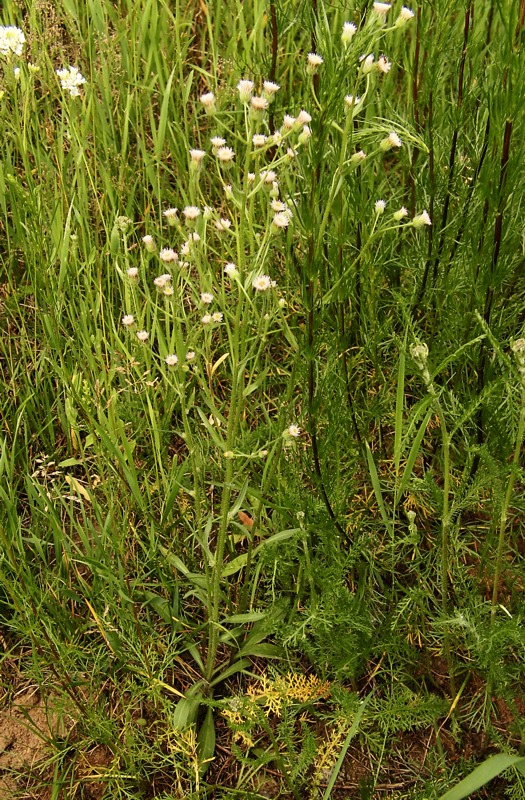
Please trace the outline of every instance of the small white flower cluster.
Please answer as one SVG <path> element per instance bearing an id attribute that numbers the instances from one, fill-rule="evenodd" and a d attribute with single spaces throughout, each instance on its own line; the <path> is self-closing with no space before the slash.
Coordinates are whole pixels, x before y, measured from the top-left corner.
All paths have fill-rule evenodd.
<path id="1" fill-rule="evenodd" d="M 13 54 L 21 57 L 25 41 L 25 35 L 20 28 L 13 26 L 0 26 L 0 54 L 7 57 Z"/>
<path id="2" fill-rule="evenodd" d="M 60 80 L 62 89 L 69 92 L 70 96 L 74 97 L 80 95 L 79 87 L 87 82 L 86 80 L 82 75 L 77 67 L 71 66 L 68 69 L 64 68 L 56 71 L 57 74 Z"/>

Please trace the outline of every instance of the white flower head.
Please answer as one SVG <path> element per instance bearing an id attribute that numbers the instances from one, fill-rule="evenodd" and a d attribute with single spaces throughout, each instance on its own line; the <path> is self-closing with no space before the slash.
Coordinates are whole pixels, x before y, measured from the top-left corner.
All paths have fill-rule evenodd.
<path id="1" fill-rule="evenodd" d="M 217 154 L 218 149 L 226 145 L 226 141 L 224 138 L 217 136 L 211 138 L 211 142 L 213 150 L 214 155 L 218 155 Z"/>
<path id="2" fill-rule="evenodd" d="M 278 84 L 268 80 L 263 82 L 263 94 L 270 104 L 274 98 L 275 94 L 279 91 L 280 87 Z"/>
<path id="3" fill-rule="evenodd" d="M 212 115 L 214 114 L 216 110 L 215 101 L 215 97 L 213 93 L 209 92 L 204 94 L 200 96 L 200 101 L 203 105 L 207 114 Z"/>
<path id="4" fill-rule="evenodd" d="M 122 320 L 122 324 L 126 327 L 130 327 L 131 326 L 135 323 L 135 319 L 133 315 L 132 314 L 128 314 L 123 316 Z"/>
<path id="5" fill-rule="evenodd" d="M 77 67 L 70 66 L 69 69 L 64 68 L 56 71 L 61 83 L 61 87 L 65 90 L 69 92 L 70 96 L 79 96 L 80 92 L 79 87 L 87 82 L 86 80 L 82 75 Z"/>
<path id="6" fill-rule="evenodd" d="M 235 264 L 230 262 L 225 265 L 224 270 L 225 274 L 230 278 L 234 278 L 238 277 L 239 273 L 239 272 L 236 265 Z"/>
<path id="7" fill-rule="evenodd" d="M 374 2 L 373 7 L 374 12 L 381 18 L 384 18 L 391 8 L 391 4 L 380 2 Z"/>
<path id="8" fill-rule="evenodd" d="M 25 40 L 25 36 L 20 28 L 13 26 L 0 26 L 0 54 L 4 56 L 9 56 L 11 53 L 21 57 Z"/>
<path id="9" fill-rule="evenodd" d="M 414 12 L 410 8 L 403 6 L 395 23 L 395 27 L 399 28 L 405 26 L 414 16 Z"/>
<path id="10" fill-rule="evenodd" d="M 170 284 L 166 284 L 163 290 L 163 292 L 164 296 L 169 297 L 173 296 L 174 292 L 174 287 Z"/>
<path id="11" fill-rule="evenodd" d="M 311 130 L 309 126 L 308 125 L 304 125 L 301 133 L 298 138 L 298 143 L 302 145 L 304 145 L 307 143 L 311 136 Z"/>
<path id="12" fill-rule="evenodd" d="M 311 116 L 306 110 L 301 110 L 298 115 L 296 119 L 296 125 L 301 126 L 308 125 L 312 120 Z"/>
<path id="13" fill-rule="evenodd" d="M 216 228 L 219 232 L 223 232 L 229 229 L 230 228 L 232 223 L 229 219 L 221 218 L 214 222 Z"/>
<path id="14" fill-rule="evenodd" d="M 361 102 L 361 98 L 359 96 L 349 95 L 344 96 L 345 108 L 346 112 L 356 112 Z"/>
<path id="15" fill-rule="evenodd" d="M 285 434 L 286 436 L 296 438 L 300 436 L 301 434 L 301 429 L 298 425 L 294 424 L 292 424 L 286 429 Z"/>
<path id="16" fill-rule="evenodd" d="M 399 221 L 400 221 L 408 215 L 408 211 L 403 205 L 398 211 L 394 212 L 393 216 L 394 220 Z"/>
<path id="17" fill-rule="evenodd" d="M 252 287 L 257 291 L 264 291 L 268 290 L 271 286 L 271 280 L 269 276 L 264 274 L 260 275 L 253 279 L 252 283 Z"/>
<path id="18" fill-rule="evenodd" d="M 200 209 L 195 206 L 186 206 L 182 212 L 187 222 L 194 222 L 200 214 Z"/>
<path id="19" fill-rule="evenodd" d="M 250 104 L 250 108 L 253 118 L 261 118 L 264 111 L 268 110 L 269 100 L 264 96 L 255 96 L 251 98 Z"/>
<path id="20" fill-rule="evenodd" d="M 151 253 L 155 251 L 156 247 L 153 237 L 150 235 L 145 235 L 142 239 L 147 251 Z"/>
<path id="21" fill-rule="evenodd" d="M 292 130 L 294 127 L 296 122 L 296 118 L 291 116 L 292 115 L 285 114 L 283 120 L 283 129 L 286 131 Z"/>
<path id="22" fill-rule="evenodd" d="M 235 154 L 232 148 L 224 146 L 217 149 L 216 155 L 221 165 L 225 166 L 229 166 L 233 161 Z"/>
<path id="23" fill-rule="evenodd" d="M 362 56 L 360 60 L 362 64 L 362 71 L 365 75 L 369 73 L 374 69 L 375 63 L 375 59 L 374 54 L 370 54 L 365 56 Z"/>
<path id="24" fill-rule="evenodd" d="M 430 226 L 432 224 L 431 219 L 427 211 L 425 209 L 422 213 L 414 217 L 411 223 L 413 227 L 418 228 L 422 227 L 426 225 Z"/>
<path id="25" fill-rule="evenodd" d="M 205 156 L 206 156 L 206 152 L 202 150 L 198 149 L 190 149 L 189 153 L 191 161 L 190 160 L 190 165 L 193 170 L 199 169 Z"/>
<path id="26" fill-rule="evenodd" d="M 237 87 L 239 94 L 239 98 L 244 105 L 251 102 L 254 85 L 253 81 L 249 80 L 240 80 Z"/>
<path id="27" fill-rule="evenodd" d="M 163 248 L 159 253 L 159 257 L 162 262 L 167 263 L 173 262 L 178 260 L 178 254 L 171 248 Z"/>
<path id="28" fill-rule="evenodd" d="M 178 208 L 168 208 L 163 212 L 163 216 L 164 216 L 168 224 L 172 226 L 176 224 L 178 215 Z"/>
<path id="29" fill-rule="evenodd" d="M 188 350 L 185 357 L 187 361 L 191 361 L 195 359 L 196 355 L 196 353 L 195 352 L 190 350 L 189 352 Z"/>
<path id="30" fill-rule="evenodd" d="M 140 330 L 142 331 L 137 331 L 136 335 L 140 342 L 146 342 L 149 338 L 149 333 L 144 330 Z"/>
<path id="31" fill-rule="evenodd" d="M 380 200 L 376 201 L 374 206 L 375 212 L 378 216 L 379 215 L 383 214 L 386 207 L 386 202 L 383 200 Z"/>
<path id="32" fill-rule="evenodd" d="M 323 64 L 324 59 L 320 55 L 316 53 L 309 53 L 307 57 L 307 72 L 312 75 L 317 73 L 319 66 Z"/>
<path id="33" fill-rule="evenodd" d="M 170 354 L 165 357 L 165 362 L 168 366 L 172 367 L 177 365 L 178 363 L 178 356 L 175 354 Z"/>
<path id="34" fill-rule="evenodd" d="M 357 26 L 350 22 L 345 22 L 343 25 L 343 31 L 342 29 L 341 39 L 342 43 L 346 46 L 350 42 L 357 31 Z"/>
<path id="35" fill-rule="evenodd" d="M 162 274 L 154 279 L 154 285 L 159 289 L 164 289 L 171 280 L 171 275 L 167 274 Z"/>
<path id="36" fill-rule="evenodd" d="M 206 325 L 212 322 L 212 317 L 210 314 L 206 314 L 201 318 L 201 322 Z"/>
<path id="37" fill-rule="evenodd" d="M 138 278 L 138 268 L 136 267 L 131 267 L 127 269 L 126 273 L 129 278 L 134 280 Z"/>
<path id="38" fill-rule="evenodd" d="M 202 294 L 201 292 L 201 302 L 206 305 L 207 305 L 212 303 L 214 299 L 214 295 L 211 293 L 207 292 L 203 292 Z"/>
<path id="39" fill-rule="evenodd" d="M 221 312 L 214 312 L 212 316 L 212 321 L 217 322 L 222 322 L 223 320 L 223 313 Z"/>
<path id="40" fill-rule="evenodd" d="M 366 157 L 366 155 L 364 151 L 363 150 L 359 150 L 359 151 L 353 154 L 350 159 L 350 163 L 352 166 L 356 166 L 362 162 Z"/>
<path id="41" fill-rule="evenodd" d="M 288 210 L 281 212 L 277 212 L 274 216 L 272 220 L 272 227 L 277 231 L 282 230 L 288 227 L 290 223 L 290 214 Z"/>
<path id="42" fill-rule="evenodd" d="M 377 71 L 381 73 L 386 74 L 390 71 L 392 65 L 383 54 L 378 59 L 376 66 Z"/>
<path id="43" fill-rule="evenodd" d="M 402 146 L 402 142 L 400 138 L 396 132 L 392 131 L 389 136 L 382 140 L 380 144 L 380 148 L 385 152 L 393 148 L 398 148 Z"/>
<path id="44" fill-rule="evenodd" d="M 266 144 L 267 140 L 267 136 L 263 134 L 254 134 L 252 138 L 252 142 L 254 147 L 258 148 L 262 147 Z"/>

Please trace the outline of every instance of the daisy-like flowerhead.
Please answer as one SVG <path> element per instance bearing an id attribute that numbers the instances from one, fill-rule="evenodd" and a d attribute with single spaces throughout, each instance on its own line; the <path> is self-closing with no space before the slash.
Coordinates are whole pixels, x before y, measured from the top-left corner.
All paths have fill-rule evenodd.
<path id="1" fill-rule="evenodd" d="M 135 319 L 133 315 L 131 314 L 127 314 L 122 317 L 122 324 L 126 327 L 130 327 L 135 324 Z"/>
<path id="2" fill-rule="evenodd" d="M 214 155 L 216 156 L 217 154 L 218 149 L 226 145 L 226 141 L 224 138 L 217 136 L 210 138 L 210 141 L 212 145 L 212 150 Z"/>
<path id="3" fill-rule="evenodd" d="M 394 212 L 393 216 L 394 220 L 399 221 L 400 221 L 408 215 L 408 211 L 403 205 L 398 211 Z"/>
<path id="4" fill-rule="evenodd" d="M 132 267 L 127 269 L 126 273 L 129 278 L 135 281 L 138 277 L 138 268 L 136 267 Z"/>
<path id="5" fill-rule="evenodd" d="M 286 429 L 285 434 L 285 436 L 295 438 L 299 437 L 301 434 L 301 428 L 296 424 L 292 424 Z"/>
<path id="6" fill-rule="evenodd" d="M 193 223 L 197 219 L 200 214 L 200 209 L 195 206 L 188 206 L 183 209 L 183 214 L 187 223 Z"/>
<path id="7" fill-rule="evenodd" d="M 221 165 L 221 166 L 228 167 L 232 165 L 235 154 L 232 148 L 226 146 L 222 146 L 217 149 L 216 155 Z"/>
<path id="8" fill-rule="evenodd" d="M 254 147 L 257 148 L 263 147 L 266 143 L 267 141 L 267 137 L 263 134 L 254 134 L 252 138 L 252 142 Z"/>
<path id="9" fill-rule="evenodd" d="M 70 66 L 69 69 L 64 68 L 56 71 L 56 73 L 60 80 L 62 89 L 69 92 L 72 97 L 80 95 L 80 86 L 86 83 L 86 79 L 82 75 L 77 67 Z"/>
<path id="10" fill-rule="evenodd" d="M 354 36 L 357 31 L 357 27 L 353 23 L 349 22 L 345 22 L 343 25 L 343 28 L 341 36 L 341 40 L 344 46 L 348 45 Z"/>
<path id="11" fill-rule="evenodd" d="M 309 53 L 307 57 L 307 73 L 312 74 L 312 75 L 317 73 L 319 66 L 323 64 L 324 59 L 320 55 L 316 53 Z"/>
<path id="12" fill-rule="evenodd" d="M 271 286 L 272 282 L 269 276 L 264 274 L 260 275 L 253 279 L 252 285 L 255 290 L 260 292 L 268 290 Z"/>
<path id="13" fill-rule="evenodd" d="M 362 56 L 360 60 L 362 65 L 361 68 L 364 75 L 368 74 L 374 69 L 375 63 L 375 59 L 374 54 L 369 54 L 365 56 Z"/>
<path id="14" fill-rule="evenodd" d="M 399 28 L 405 26 L 414 16 L 414 12 L 409 8 L 403 6 L 395 23 L 395 27 Z"/>
<path id="15" fill-rule="evenodd" d="M 165 362 L 169 367 L 173 367 L 177 365 L 178 363 L 178 356 L 175 354 L 170 354 L 165 357 Z"/>
<path id="16" fill-rule="evenodd" d="M 268 99 L 264 96 L 255 96 L 251 98 L 250 105 L 250 112 L 252 117 L 256 119 L 262 119 L 263 114 L 268 108 L 269 103 Z"/>
<path id="17" fill-rule="evenodd" d="M 163 263 L 167 263 L 174 262 L 178 260 L 178 254 L 171 248 L 163 248 L 159 253 L 159 258 Z"/>
<path id="18" fill-rule="evenodd" d="M 223 320 L 223 313 L 219 312 L 215 312 L 212 316 L 212 321 L 218 323 L 222 322 Z"/>
<path id="19" fill-rule="evenodd" d="M 208 305 L 212 303 L 214 299 L 214 295 L 212 293 L 208 292 L 202 292 L 200 298 L 201 296 L 201 302 L 206 305 Z"/>
<path id="20" fill-rule="evenodd" d="M 383 54 L 378 59 L 376 66 L 377 71 L 381 73 L 386 74 L 390 71 L 392 65 Z"/>
<path id="21" fill-rule="evenodd" d="M 402 146 L 402 142 L 400 138 L 396 132 L 392 131 L 389 136 L 382 140 L 380 144 L 380 148 L 385 152 L 393 148 L 398 148 Z"/>
<path id="22" fill-rule="evenodd" d="M 229 219 L 221 218 L 214 222 L 216 228 L 219 232 L 223 232 L 231 228 L 231 222 Z"/>
<path id="23" fill-rule="evenodd" d="M 203 160 L 206 155 L 205 151 L 198 149 L 190 149 L 189 153 L 190 155 L 190 169 L 193 171 L 199 171 Z"/>
<path id="24" fill-rule="evenodd" d="M 0 54 L 3 56 L 9 56 L 11 53 L 17 56 L 21 56 L 25 42 L 25 36 L 20 28 L 13 26 L 0 26 Z"/>
<path id="25" fill-rule="evenodd" d="M 212 316 L 210 314 L 206 314 L 201 318 L 201 322 L 206 325 L 210 324 L 212 320 Z"/>
<path id="26" fill-rule="evenodd" d="M 174 292 L 174 287 L 170 284 L 166 284 L 163 290 L 163 292 L 164 296 L 169 297 L 173 296 Z"/>
<path id="27" fill-rule="evenodd" d="M 344 96 L 345 108 L 346 113 L 355 113 L 357 110 L 361 102 L 361 98 L 359 96 L 349 95 Z"/>
<path id="28" fill-rule="evenodd" d="M 263 94 L 266 98 L 270 104 L 274 98 L 275 94 L 279 91 L 280 87 L 278 84 L 268 80 L 263 82 Z"/>
<path id="29" fill-rule="evenodd" d="M 229 277 L 233 279 L 239 276 L 239 272 L 237 266 L 233 263 L 230 262 L 225 265 L 224 270 L 225 274 Z"/>
<path id="30" fill-rule="evenodd" d="M 309 124 L 312 120 L 311 116 L 306 110 L 301 110 L 297 116 L 295 123 L 298 127 L 304 126 Z"/>
<path id="31" fill-rule="evenodd" d="M 147 251 L 151 253 L 155 252 L 156 246 L 153 237 L 150 235 L 145 235 L 142 239 Z"/>
<path id="32" fill-rule="evenodd" d="M 204 94 L 200 96 L 200 101 L 203 105 L 207 114 L 212 115 L 216 112 L 215 97 L 213 93 L 209 92 Z"/>
<path id="33" fill-rule="evenodd" d="M 154 279 L 154 284 L 157 289 L 164 289 L 171 280 L 172 279 L 170 274 L 162 274 Z"/>
<path id="34" fill-rule="evenodd" d="M 376 13 L 381 20 L 385 20 L 384 19 L 391 8 L 391 4 L 380 2 L 374 2 L 373 7 L 374 12 Z"/>
<path id="35" fill-rule="evenodd" d="M 253 81 L 249 80 L 240 80 L 237 86 L 237 89 L 239 93 L 239 98 L 242 103 L 247 104 L 251 102 L 254 86 Z"/>
<path id="36" fill-rule="evenodd" d="M 178 208 L 168 208 L 162 213 L 169 225 L 173 226 L 176 224 L 178 216 Z"/>
<path id="37" fill-rule="evenodd" d="M 422 213 L 414 217 L 412 221 L 412 226 L 416 228 L 420 228 L 426 225 L 430 226 L 432 224 L 431 219 L 429 215 L 425 209 Z"/>
<path id="38" fill-rule="evenodd" d="M 304 124 L 303 129 L 298 138 L 298 143 L 304 146 L 307 143 L 311 136 L 311 130 L 309 126 Z"/>
<path id="39" fill-rule="evenodd" d="M 292 130 L 295 126 L 296 122 L 296 118 L 288 114 L 285 114 L 283 120 L 283 131 L 286 132 Z"/>
<path id="40" fill-rule="evenodd" d="M 352 155 L 350 159 L 350 163 L 352 166 L 356 166 L 360 164 L 366 157 L 365 151 L 361 150 Z"/>
<path id="41" fill-rule="evenodd" d="M 279 231 L 285 229 L 289 226 L 290 222 L 291 214 L 288 208 L 286 211 L 280 212 L 275 213 L 272 222 L 272 227 L 275 231 Z"/>
<path id="42" fill-rule="evenodd" d="M 375 212 L 378 216 L 383 214 L 386 207 L 386 202 L 383 200 L 379 200 L 375 202 L 374 208 Z"/>
<path id="43" fill-rule="evenodd" d="M 137 331 L 136 335 L 138 339 L 140 342 L 145 343 L 149 338 L 149 333 L 144 330 L 140 330 L 142 331 Z"/>

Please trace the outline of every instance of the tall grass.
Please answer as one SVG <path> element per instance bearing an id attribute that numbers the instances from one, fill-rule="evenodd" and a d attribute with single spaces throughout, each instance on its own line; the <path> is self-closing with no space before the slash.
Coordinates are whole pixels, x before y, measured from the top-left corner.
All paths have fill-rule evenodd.
<path id="1" fill-rule="evenodd" d="M 360 794 L 378 792 L 387 776 L 403 785 L 403 796 L 437 797 L 465 771 L 450 756 L 454 749 L 467 758 L 473 740 L 511 752 L 523 748 L 522 691 L 523 435 L 523 109 L 522 15 L 517 3 L 438 0 L 407 12 L 399 4 L 275 2 L 35 2 L 5 0 L 0 24 L 20 27 L 26 38 L 22 54 L 0 55 L 2 142 L 0 154 L 0 227 L 2 428 L 0 432 L 0 618 L 6 647 L 1 674 L 8 704 L 27 681 L 66 700 L 75 724 L 28 780 L 52 783 L 54 796 L 83 796 L 85 761 L 94 745 L 108 748 L 107 766 L 99 777 L 108 797 L 259 796 L 278 791 L 284 796 L 335 797 L 351 762 L 351 743 L 371 756 Z M 408 741 L 425 736 L 426 750 L 396 781 L 390 765 Z M 75 65 L 86 79 L 75 97 L 62 85 L 56 70 Z M 523 796 L 518 780 L 508 790 Z"/>

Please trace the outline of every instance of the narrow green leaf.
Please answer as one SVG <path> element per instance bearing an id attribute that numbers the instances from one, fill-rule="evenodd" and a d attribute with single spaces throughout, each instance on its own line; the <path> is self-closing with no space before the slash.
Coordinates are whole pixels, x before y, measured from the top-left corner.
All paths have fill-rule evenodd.
<path id="1" fill-rule="evenodd" d="M 383 522 L 392 538 L 394 534 L 390 518 L 387 513 L 380 485 L 378 474 L 371 450 L 367 442 L 365 442 L 366 448 L 366 452 L 372 484 Z"/>
<path id="2" fill-rule="evenodd" d="M 205 773 L 214 757 L 215 753 L 215 744 L 216 740 L 213 710 L 209 706 L 204 721 L 199 731 L 197 739 L 198 743 L 198 749 L 200 760 L 200 772 L 202 776 Z"/>
<path id="3" fill-rule="evenodd" d="M 516 767 L 521 771 L 525 764 L 525 758 L 523 757 L 505 754 L 498 754 L 487 759 L 454 787 L 439 798 L 439 800 L 461 800 L 479 789 L 508 768 L 512 766 Z"/>

